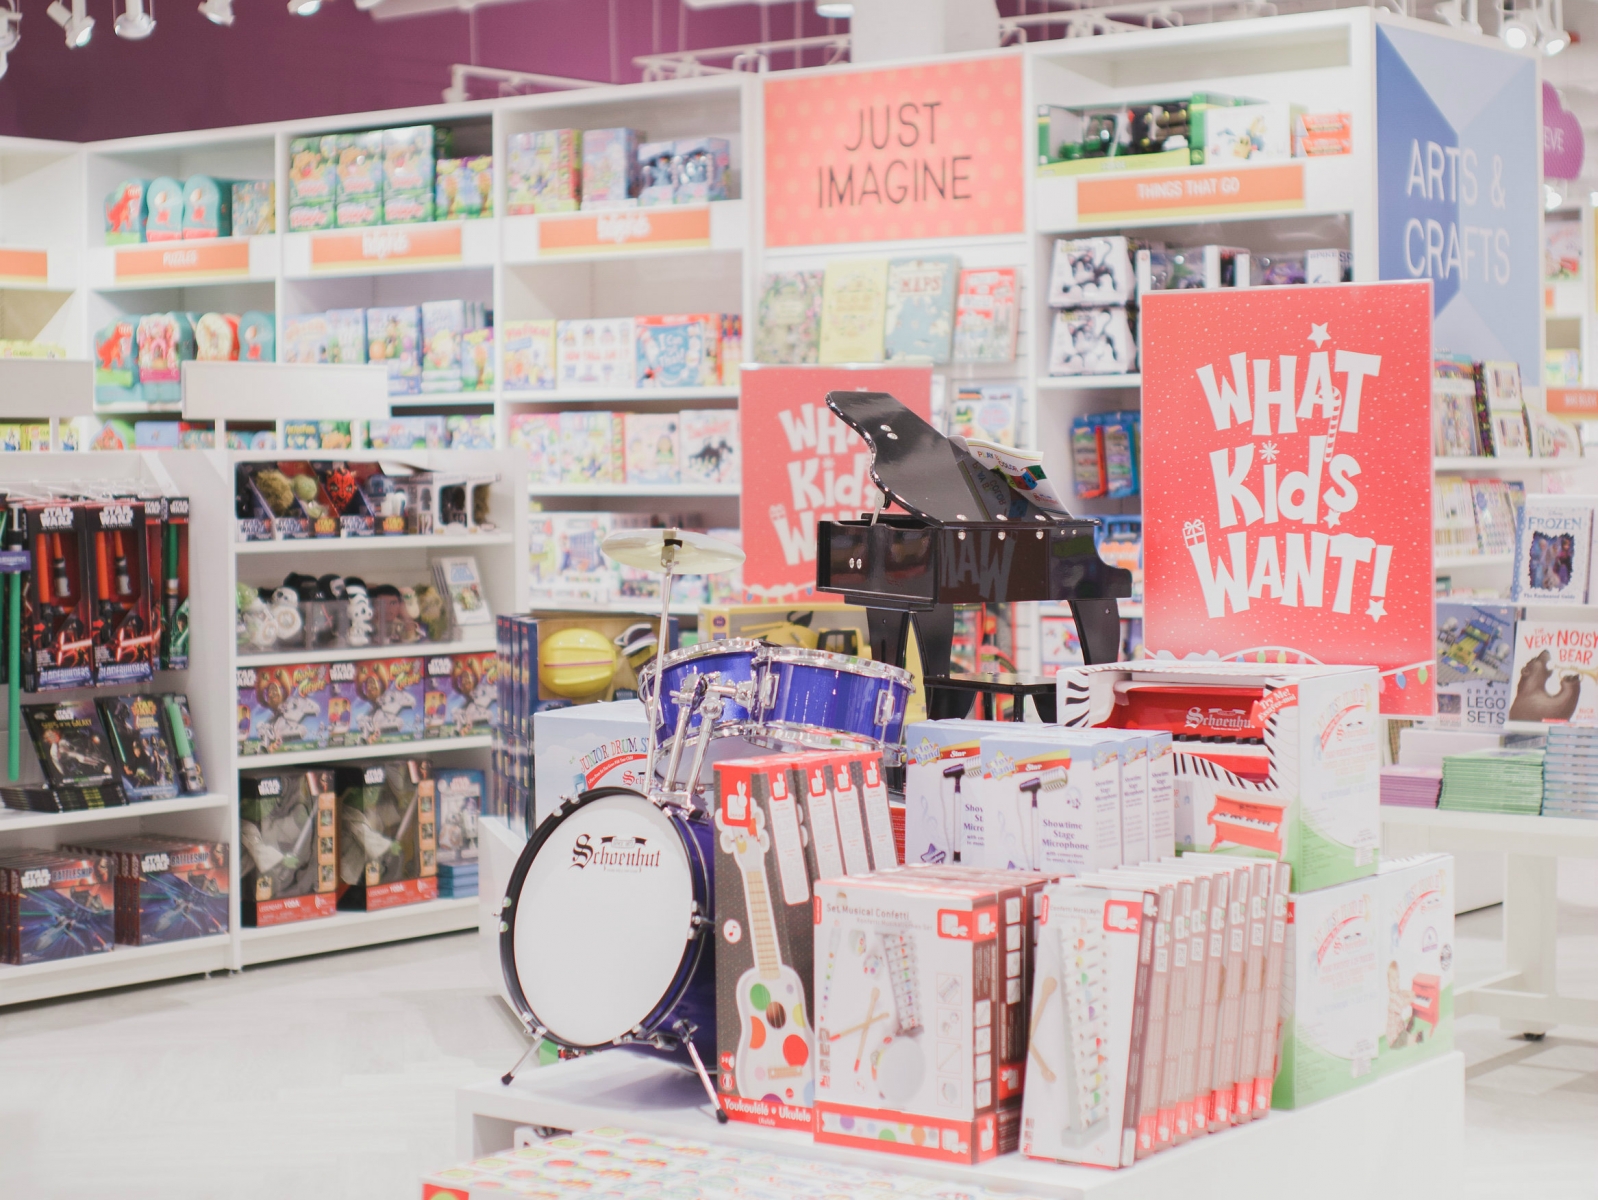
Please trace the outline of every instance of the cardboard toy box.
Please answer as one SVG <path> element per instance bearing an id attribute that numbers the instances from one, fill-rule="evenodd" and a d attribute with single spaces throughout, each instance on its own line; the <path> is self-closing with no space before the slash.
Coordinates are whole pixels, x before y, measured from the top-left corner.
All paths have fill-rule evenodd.
<path id="1" fill-rule="evenodd" d="M 76 853 L 108 856 L 114 865 L 115 933 L 117 943 L 136 946 L 166 943 L 228 932 L 230 876 L 227 845 L 154 835 L 141 835 L 70 847 Z"/>
<path id="2" fill-rule="evenodd" d="M 533 716 L 534 778 L 536 821 L 541 822 L 556 811 L 564 800 L 587 790 L 604 786 L 619 786 L 643 790 L 648 747 L 648 725 L 642 701 L 623 700 L 538 711 Z"/>
<path id="3" fill-rule="evenodd" d="M 436 784 L 429 759 L 397 759 L 340 768 L 336 771 L 338 830 L 338 908 L 345 910 L 374 911 L 437 898 L 436 827 Z"/>
<path id="4" fill-rule="evenodd" d="M 478 736 L 491 733 L 497 719 L 497 656 L 490 651 L 470 654 L 433 655 L 424 659 L 425 690 L 424 705 L 425 736 L 429 738 Z"/>
<path id="5" fill-rule="evenodd" d="M 1454 972 L 1454 858 L 1447 854 L 1425 854 L 1383 862 L 1377 877 L 1381 906 L 1379 917 L 1383 951 L 1380 957 L 1386 995 L 1385 1014 L 1376 1063 L 1377 1073 L 1385 1073 L 1450 1050 L 1453 1046 Z"/>
<path id="6" fill-rule="evenodd" d="M 975 795 L 981 780 L 980 740 L 986 724 L 980 722 L 950 720 L 918 722 L 906 725 L 905 808 L 904 862 L 909 863 L 962 863 L 967 851 L 968 839 L 980 843 L 981 825 L 972 828 L 970 823 L 982 817 Z M 969 807 L 966 792 L 972 792 Z"/>
<path id="7" fill-rule="evenodd" d="M 981 776 L 975 788 L 984 840 L 976 861 L 988 867 L 1045 869 L 1072 875 L 1121 865 L 1121 802 L 1122 746 L 1120 741 L 1095 737 L 1092 732 L 997 722 L 984 724 L 980 739 Z"/>
<path id="8" fill-rule="evenodd" d="M 327 663 L 236 668 L 237 704 L 237 732 L 240 756 L 327 748 L 329 744 L 329 672 Z"/>
<path id="9" fill-rule="evenodd" d="M 332 771 L 321 769 L 292 769 L 272 772 L 244 772 L 240 774 L 241 908 L 244 926 L 264 927 L 332 915 L 336 908 L 336 794 Z"/>
<path id="10" fill-rule="evenodd" d="M 19 965 L 59 960 L 112 950 L 116 934 L 114 866 L 109 856 L 17 848 L 0 851 L 0 962 Z"/>
<path id="11" fill-rule="evenodd" d="M 818 1141 L 946 1162 L 976 1163 L 1017 1148 L 1020 1119 L 1020 1096 L 1001 1101 L 1001 1081 L 1008 1071 L 1018 1088 L 1025 1050 L 1024 1011 L 1019 1031 L 1004 1029 L 1006 946 L 1014 942 L 1017 956 L 1026 928 L 1024 887 L 1005 888 L 976 878 L 960 882 L 904 872 L 819 881 L 816 885 L 815 969 L 817 1071 L 814 1138 Z"/>
<path id="12" fill-rule="evenodd" d="M 421 657 L 399 657 L 390 659 L 334 663 L 328 668 L 331 696 L 328 706 L 329 726 L 343 735 L 343 746 L 389 744 L 419 740 L 426 736 L 424 720 L 426 696 Z"/>
<path id="13" fill-rule="evenodd" d="M 775 645 L 789 645 L 871 657 L 866 608 L 854 605 L 833 603 L 798 606 L 772 605 L 711 605 L 701 607 L 702 639 L 709 640 L 728 638 L 765 639 Z"/>
<path id="14" fill-rule="evenodd" d="M 1102 726 L 1163 731 L 1174 735 L 1175 841 L 1179 848 L 1275 858 L 1291 864 L 1295 889 L 1307 892 L 1376 873 L 1380 839 L 1378 714 L 1379 680 L 1375 667 L 1280 665 L 1183 661 L 1141 665 L 1122 663 L 1062 668 L 1057 678 L 1059 723 L 1071 727 Z"/>

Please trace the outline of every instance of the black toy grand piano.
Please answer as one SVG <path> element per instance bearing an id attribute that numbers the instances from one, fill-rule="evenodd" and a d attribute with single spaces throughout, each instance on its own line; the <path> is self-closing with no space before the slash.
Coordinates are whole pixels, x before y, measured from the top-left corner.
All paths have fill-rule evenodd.
<path id="1" fill-rule="evenodd" d="M 955 605 L 1050 600 L 1069 604 L 1087 664 L 1117 660 L 1121 635 L 1117 599 L 1131 595 L 1131 572 L 1102 562 L 1095 546 L 1096 521 L 1049 512 L 1013 489 L 1000 474 L 983 465 L 959 441 L 946 438 L 888 393 L 831 392 L 826 405 L 865 439 L 872 451 L 871 477 L 881 491 L 906 512 L 879 512 L 861 519 L 819 523 L 817 530 L 817 589 L 866 607 L 874 658 L 904 666 L 912 621 L 917 633 L 931 717 L 965 716 L 977 692 L 1015 695 L 1018 719 L 1024 696 L 1031 694 L 1043 720 L 1054 720 L 1053 681 L 1034 677 L 949 672 Z"/>

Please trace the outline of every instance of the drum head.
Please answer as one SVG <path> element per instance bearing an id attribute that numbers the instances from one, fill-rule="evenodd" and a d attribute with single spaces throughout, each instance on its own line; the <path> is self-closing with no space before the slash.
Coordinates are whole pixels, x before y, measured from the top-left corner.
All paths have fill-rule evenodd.
<path id="1" fill-rule="evenodd" d="M 670 989 L 687 950 L 694 899 L 691 866 L 681 835 L 665 813 L 640 795 L 627 793 L 601 796 L 552 820 L 518 886 L 513 876 L 512 961 L 506 964 L 535 1019 L 555 1040 L 580 1048 L 604 1046 L 646 1020 Z"/>

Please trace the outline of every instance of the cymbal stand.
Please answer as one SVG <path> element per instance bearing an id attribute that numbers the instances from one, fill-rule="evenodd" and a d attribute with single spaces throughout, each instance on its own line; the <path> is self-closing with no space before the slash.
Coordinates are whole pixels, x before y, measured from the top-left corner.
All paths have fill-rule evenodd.
<path id="1" fill-rule="evenodd" d="M 668 639 L 670 616 L 670 606 L 677 553 L 684 543 L 675 529 L 664 530 L 665 537 L 661 552 L 660 561 L 663 577 L 661 585 L 662 607 L 657 636 L 654 683 L 646 708 L 646 718 L 649 724 L 649 741 L 645 778 L 652 783 L 658 751 L 657 729 L 659 717 L 661 675 Z M 681 732 L 682 718 L 679 714 L 679 736 Z"/>

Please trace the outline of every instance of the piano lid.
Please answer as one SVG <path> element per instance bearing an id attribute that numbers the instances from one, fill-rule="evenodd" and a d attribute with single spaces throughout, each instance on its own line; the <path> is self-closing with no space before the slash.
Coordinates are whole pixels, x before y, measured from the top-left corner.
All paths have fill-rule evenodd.
<path id="1" fill-rule="evenodd" d="M 984 466 L 961 445 L 944 436 L 891 395 L 879 392 L 835 391 L 826 395 L 827 406 L 865 439 L 872 451 L 871 476 L 880 490 L 917 517 L 940 523 L 1008 521 L 1055 521 L 1072 519 L 1045 511 L 1011 488 L 1001 474 Z"/>

